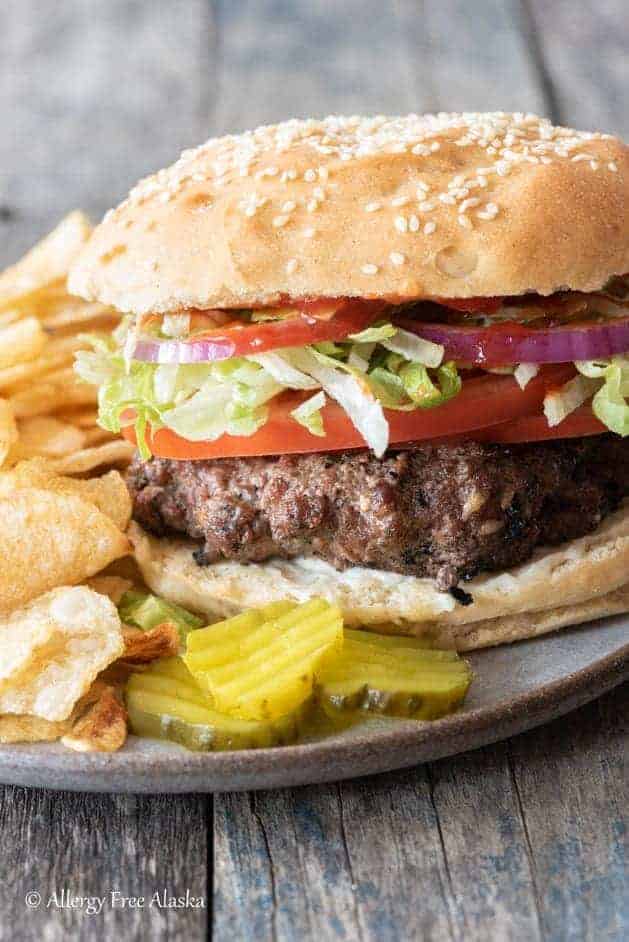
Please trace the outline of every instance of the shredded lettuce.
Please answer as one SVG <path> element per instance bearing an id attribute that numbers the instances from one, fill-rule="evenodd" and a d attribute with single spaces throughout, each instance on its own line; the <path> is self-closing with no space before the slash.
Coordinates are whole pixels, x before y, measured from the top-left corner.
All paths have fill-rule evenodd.
<path id="1" fill-rule="evenodd" d="M 311 397 L 290 413 L 292 417 L 312 434 L 319 437 L 324 437 L 325 433 L 321 411 L 325 404 L 325 394 L 321 391 Z"/>
<path id="2" fill-rule="evenodd" d="M 213 362 L 185 364 L 140 362 L 126 357 L 124 351 L 129 334 L 128 323 L 112 337 L 90 337 L 91 349 L 78 353 L 75 370 L 85 381 L 99 385 L 99 424 L 117 434 L 123 426 L 133 423 L 140 452 L 145 459 L 151 456 L 146 429 L 168 428 L 189 441 L 214 441 L 223 435 L 250 436 L 268 421 L 268 403 L 287 389 L 312 391 L 316 393 L 293 412 L 292 417 L 319 438 L 325 435 L 321 410 L 327 394 L 338 402 L 374 453 L 382 455 L 389 442 L 389 428 L 382 408 L 410 411 L 439 405 L 460 392 L 461 382 L 454 363 L 442 364 L 443 348 L 385 323 L 368 328 L 340 342 L 324 342 L 301 348 L 279 349 L 271 352 Z M 174 334 L 184 326 L 172 318 L 166 326 Z"/>
<path id="3" fill-rule="evenodd" d="M 579 362 L 575 364 L 580 373 L 592 382 L 597 380 L 602 384 L 594 396 L 592 402 L 592 409 L 597 418 L 612 431 L 622 436 L 629 436 L 629 356 L 618 356 L 606 361 L 597 361 Z"/>
<path id="4" fill-rule="evenodd" d="M 553 427 L 560 424 L 566 417 L 591 397 L 599 385 L 599 381 L 578 375 L 562 386 L 561 389 L 552 391 L 545 396 L 543 405 L 544 413 L 548 422 L 549 426 Z"/>

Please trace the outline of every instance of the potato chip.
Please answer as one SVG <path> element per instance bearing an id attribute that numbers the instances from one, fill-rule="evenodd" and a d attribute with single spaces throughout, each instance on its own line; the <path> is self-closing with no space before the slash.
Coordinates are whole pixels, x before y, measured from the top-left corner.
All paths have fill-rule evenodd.
<path id="1" fill-rule="evenodd" d="M 12 408 L 6 400 L 0 398 L 0 466 L 4 463 L 10 451 L 17 441 L 18 437 L 18 432 Z"/>
<path id="2" fill-rule="evenodd" d="M 87 585 L 95 591 L 106 596 L 117 606 L 123 596 L 133 585 L 132 581 L 115 575 L 99 575 L 87 580 Z"/>
<path id="3" fill-rule="evenodd" d="M 28 317 L 15 323 L 0 329 L 0 369 L 12 366 L 22 362 L 34 359 L 44 349 L 48 338 L 39 321 L 33 317 Z"/>
<path id="4" fill-rule="evenodd" d="M 66 382 L 57 374 L 55 381 L 43 381 L 9 396 L 16 417 L 21 418 L 52 413 L 69 406 L 92 404 L 96 398 L 95 388 L 71 376 L 67 376 Z"/>
<path id="5" fill-rule="evenodd" d="M 86 428 L 84 431 L 84 438 L 85 446 L 93 446 L 116 440 L 117 436 L 105 429 L 96 426 L 92 428 Z"/>
<path id="6" fill-rule="evenodd" d="M 76 496 L 37 488 L 24 488 L 0 499 L 0 531 L 2 535 L 0 546 L 0 613 L 5 613 L 25 604 L 55 586 L 76 584 L 96 574 L 111 562 L 128 552 L 128 541 L 116 524 L 93 504 Z"/>
<path id="7" fill-rule="evenodd" d="M 126 662 L 134 664 L 144 664 L 160 658 L 175 656 L 179 653 L 180 645 L 180 635 L 176 624 L 165 622 L 152 629 L 145 631 L 123 625 L 123 635 L 125 646 L 122 658 Z"/>
<path id="8" fill-rule="evenodd" d="M 18 610 L 0 622 L 0 649 L 3 653 L 0 686 L 0 714 L 29 714 L 54 722 L 67 720 L 77 702 L 88 690 L 98 674 L 122 654 L 124 645 L 118 612 L 110 600 L 84 586 L 58 588 L 49 592 L 27 606 Z M 15 666 L 8 674 L 4 658 Z"/>
<path id="9" fill-rule="evenodd" d="M 123 747 L 127 737 L 127 713 L 113 687 L 108 686 L 103 689 L 98 699 L 73 725 L 71 731 L 65 734 L 62 739 L 63 745 L 78 752 L 113 752 Z"/>
<path id="10" fill-rule="evenodd" d="M 36 416 L 23 420 L 19 424 L 19 440 L 18 453 L 20 457 L 27 458 L 35 456 L 61 457 L 81 449 L 86 442 L 86 436 L 84 432 L 74 426 L 49 416 Z"/>
<path id="11" fill-rule="evenodd" d="M 96 409 L 84 409 L 77 408 L 73 409 L 66 409 L 57 413 L 58 417 L 80 428 L 84 428 L 88 429 L 96 426 L 98 417 L 98 413 Z"/>
<path id="12" fill-rule="evenodd" d="M 91 225 L 83 213 L 76 211 L 65 217 L 52 232 L 17 263 L 0 274 L 0 306 L 5 307 L 61 279 L 65 279 L 72 264 L 91 232 Z"/>
<path id="13" fill-rule="evenodd" d="M 10 471 L 0 476 L 0 496 L 9 497 L 19 489 L 37 488 L 60 494 L 72 495 L 91 503 L 106 516 L 110 518 L 120 530 L 125 530 L 130 520 L 132 507 L 129 493 L 124 481 L 118 472 L 113 470 L 103 476 L 86 480 L 60 476 L 56 473 L 52 462 L 42 457 L 19 463 Z"/>
<path id="14" fill-rule="evenodd" d="M 63 458 L 54 461 L 54 469 L 61 474 L 81 474 L 101 466 L 120 465 L 128 465 L 136 449 L 130 443 L 120 439 L 115 440 L 92 448 L 85 449 Z"/>
<path id="15" fill-rule="evenodd" d="M 10 390 L 14 393 L 29 389 L 34 380 L 45 377 L 50 373 L 72 365 L 75 352 L 83 347 L 83 343 L 74 337 L 56 339 L 50 342 L 43 353 L 35 359 L 9 367 L 0 370 L 0 390 Z"/>
<path id="16" fill-rule="evenodd" d="M 37 717 L 26 715 L 16 715 L 6 714 L 0 716 L 0 744 L 35 742 L 49 742 L 57 740 L 70 731 L 72 727 L 71 720 L 53 722 Z"/>

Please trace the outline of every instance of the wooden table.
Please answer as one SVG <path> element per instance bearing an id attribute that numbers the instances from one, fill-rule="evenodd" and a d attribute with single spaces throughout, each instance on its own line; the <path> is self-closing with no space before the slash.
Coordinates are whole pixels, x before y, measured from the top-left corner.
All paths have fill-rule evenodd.
<path id="1" fill-rule="evenodd" d="M 171 797 L 99 797 L 0 787 L 0 939 L 202 939 L 212 930 L 217 940 L 497 940 L 619 940 L 629 938 L 629 887 L 625 814 L 629 799 L 627 767 L 629 692 L 626 687 L 544 728 L 468 755 L 373 779 L 273 793 Z M 624 0 L 337 0 L 6 0 L 0 6 L 0 223 L 3 261 L 10 261 L 75 205 L 97 215 L 122 196 L 139 176 L 171 161 L 181 149 L 211 135 L 298 114 L 483 109 L 534 110 L 566 123 L 628 134 L 629 12 Z M 206 909 L 107 906 L 99 916 L 46 904 L 52 893 L 80 896 L 150 896 L 165 889 L 172 896 L 204 897 Z M 27 892 L 40 892 L 42 905 L 28 909 Z"/>

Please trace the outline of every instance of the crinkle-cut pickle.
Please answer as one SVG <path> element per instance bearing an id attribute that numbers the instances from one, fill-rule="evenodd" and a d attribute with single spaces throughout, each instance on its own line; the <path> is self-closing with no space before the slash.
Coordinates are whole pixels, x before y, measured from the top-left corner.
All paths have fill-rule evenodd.
<path id="1" fill-rule="evenodd" d="M 298 739 L 311 708 L 311 701 L 305 701 L 294 711 L 275 720 L 249 721 L 218 713 L 209 706 L 207 696 L 198 686 L 181 659 L 176 657 L 154 662 L 147 671 L 135 673 L 128 680 L 126 691 L 126 704 L 132 733 L 142 736 L 170 740 L 196 751 L 218 751 L 269 747 L 292 743 Z"/>
<path id="2" fill-rule="evenodd" d="M 403 639 L 350 630 L 345 632 L 345 642 L 340 656 L 328 664 L 319 672 L 315 689 L 315 698 L 327 713 L 364 711 L 423 720 L 435 719 L 452 712 L 462 703 L 470 684 L 472 675 L 467 663 L 453 651 L 422 650 L 417 644 L 403 645 Z"/>
<path id="3" fill-rule="evenodd" d="M 343 622 L 339 609 L 322 599 L 314 599 L 302 604 L 279 603 L 275 606 L 243 614 L 190 634 L 184 661 L 202 689 L 208 693 L 215 710 L 247 720 L 276 719 L 293 711 L 311 696 L 315 673 L 329 659 L 339 654 L 343 644 Z"/>

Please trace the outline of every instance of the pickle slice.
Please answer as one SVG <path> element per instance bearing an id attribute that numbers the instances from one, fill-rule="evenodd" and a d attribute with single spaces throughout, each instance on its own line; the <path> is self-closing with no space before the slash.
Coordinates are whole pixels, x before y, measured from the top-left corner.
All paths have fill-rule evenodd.
<path id="1" fill-rule="evenodd" d="M 421 649 L 415 642 L 410 647 L 400 644 L 403 639 L 350 630 L 345 633 L 345 641 L 341 654 L 318 673 L 315 694 L 316 698 L 326 713 L 364 711 L 425 720 L 438 718 L 452 712 L 462 703 L 471 682 L 471 672 L 466 662 L 454 652 Z"/>
<path id="2" fill-rule="evenodd" d="M 297 710 L 271 721 L 247 721 L 218 713 L 209 706 L 207 696 L 198 686 L 180 658 L 170 658 L 155 662 L 149 670 L 131 675 L 128 681 L 125 696 L 131 730 L 137 735 L 170 740 L 197 751 L 217 751 L 271 747 L 295 742 L 306 723 L 311 709 L 311 702 L 302 703 Z"/>
<path id="3" fill-rule="evenodd" d="M 244 614 L 193 633 L 188 637 L 187 651 L 183 659 L 201 688 L 209 694 L 214 709 L 246 720 L 275 719 L 293 711 L 311 696 L 315 672 L 326 659 L 339 652 L 343 643 L 342 618 L 339 609 L 322 599 L 314 599 L 304 604 L 278 603 L 271 612 L 268 608 Z"/>

